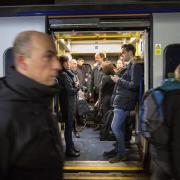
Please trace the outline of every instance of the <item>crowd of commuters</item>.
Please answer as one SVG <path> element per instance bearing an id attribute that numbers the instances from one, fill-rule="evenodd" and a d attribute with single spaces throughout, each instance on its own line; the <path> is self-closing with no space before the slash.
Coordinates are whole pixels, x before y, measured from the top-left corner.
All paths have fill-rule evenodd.
<path id="1" fill-rule="evenodd" d="M 131 44 L 126 44 L 122 45 L 119 58 L 116 65 L 106 58 L 105 53 L 95 53 L 95 65 L 91 74 L 85 70 L 84 59 L 70 59 L 66 56 L 57 57 L 55 45 L 52 38 L 47 34 L 35 31 L 26 31 L 17 35 L 13 45 L 15 64 L 10 73 L 7 77 L 1 78 L 0 83 L 0 156 L 0 179 L 5 180 L 37 180 L 41 179 L 46 180 L 59 180 L 63 178 L 63 148 L 59 131 L 57 119 L 52 119 L 52 98 L 56 95 L 58 95 L 59 106 L 65 126 L 64 130 L 65 144 L 65 156 L 76 157 L 80 156 L 80 149 L 77 148 L 74 142 L 72 133 L 74 132 L 76 138 L 80 138 L 77 126 L 77 104 L 82 92 L 86 91 L 89 95 L 88 98 L 92 99 L 97 111 L 95 119 L 96 129 L 101 128 L 103 115 L 110 110 L 114 113 L 111 125 L 111 128 L 116 140 L 115 147 L 110 151 L 105 151 L 103 156 L 108 159 L 110 163 L 115 163 L 121 161 L 126 160 L 125 133 L 124 125 L 126 124 L 129 112 L 134 110 L 138 99 L 139 85 L 140 81 L 143 76 L 143 69 L 141 64 L 135 58 L 136 48 Z M 155 170 L 153 175 L 155 180 L 159 177 L 165 177 L 157 162 L 167 169 L 166 177 L 172 173 L 169 163 L 169 155 L 163 163 L 159 157 L 159 153 L 166 154 L 169 149 L 165 151 L 153 149 L 152 154 Z M 173 138 L 174 136 L 173 146 L 177 146 L 173 158 L 178 156 L 179 146 L 177 142 L 179 122 L 178 121 L 179 113 L 175 117 L 170 115 L 169 119 L 174 119 L 175 122 Z M 180 98 L 177 94 L 167 101 L 171 103 L 174 110 L 180 107 L 179 103 L 175 104 L 172 99 Z M 180 66 L 175 70 L 176 80 L 176 85 L 179 86 Z M 178 162 L 174 160 L 175 166 Z M 166 111 L 171 111 L 168 107 Z M 163 86 L 167 86 L 167 82 Z M 173 115 L 173 111 L 169 114 Z"/>

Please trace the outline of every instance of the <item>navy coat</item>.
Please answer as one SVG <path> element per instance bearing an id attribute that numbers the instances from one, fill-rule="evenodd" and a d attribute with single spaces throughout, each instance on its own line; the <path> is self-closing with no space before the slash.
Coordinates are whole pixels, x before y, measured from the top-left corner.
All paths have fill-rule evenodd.
<path id="1" fill-rule="evenodd" d="M 72 72 L 64 69 L 64 70 L 61 71 L 58 77 L 58 79 L 60 87 L 60 91 L 59 95 L 60 101 L 60 106 L 62 114 L 63 121 L 66 122 L 69 113 L 75 114 L 76 108 L 76 99 L 77 93 L 79 89 L 75 87 L 74 78 L 74 76 Z"/>
<path id="2" fill-rule="evenodd" d="M 143 76 L 143 69 L 141 64 L 139 63 L 135 63 L 133 64 L 130 62 L 124 71 L 123 75 L 121 77 L 116 84 L 113 92 L 112 99 L 111 99 L 113 107 L 115 108 L 127 110 L 129 111 L 134 110 L 136 102 L 137 102 L 139 85 L 140 81 Z"/>

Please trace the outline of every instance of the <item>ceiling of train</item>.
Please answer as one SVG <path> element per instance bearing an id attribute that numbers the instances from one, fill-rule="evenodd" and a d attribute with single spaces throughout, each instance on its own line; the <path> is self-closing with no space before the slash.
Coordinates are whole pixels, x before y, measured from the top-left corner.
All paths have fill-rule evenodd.
<path id="1" fill-rule="evenodd" d="M 56 39 L 64 39 L 65 41 L 70 40 L 71 42 L 76 41 L 95 41 L 93 40 L 98 41 L 98 40 L 101 41 L 121 41 L 123 43 L 131 43 L 139 39 L 143 34 L 144 33 L 140 31 L 138 32 L 134 31 L 124 32 L 116 32 L 112 31 L 110 32 L 105 32 L 101 31 L 102 32 L 57 32 L 55 33 Z"/>

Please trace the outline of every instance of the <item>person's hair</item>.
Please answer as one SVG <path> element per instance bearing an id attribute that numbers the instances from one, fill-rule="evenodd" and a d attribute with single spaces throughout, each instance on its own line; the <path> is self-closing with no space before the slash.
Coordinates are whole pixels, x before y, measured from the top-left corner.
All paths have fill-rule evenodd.
<path id="1" fill-rule="evenodd" d="M 102 70 L 106 75 L 110 75 L 114 74 L 114 71 L 115 67 L 113 63 L 109 61 L 104 61 L 102 64 Z"/>
<path id="2" fill-rule="evenodd" d="M 19 33 L 14 41 L 13 46 L 13 50 L 14 56 L 18 55 L 19 54 L 29 56 L 31 55 L 31 51 L 30 51 L 32 43 L 32 35 L 34 31 L 25 31 L 20 33 Z"/>
<path id="3" fill-rule="evenodd" d="M 80 58 L 77 59 L 77 61 L 79 61 L 84 60 L 84 59 L 80 57 Z"/>
<path id="4" fill-rule="evenodd" d="M 63 55 L 59 57 L 59 61 L 62 68 L 64 69 L 64 63 L 69 61 L 69 58 L 66 56 Z"/>
<path id="5" fill-rule="evenodd" d="M 180 80 L 180 64 L 176 67 L 175 72 L 175 78 L 179 80 Z"/>
<path id="6" fill-rule="evenodd" d="M 130 44 L 123 44 L 121 48 L 122 48 L 129 52 L 130 51 L 132 51 L 133 55 L 134 57 L 136 52 L 136 47 L 135 49 L 134 45 Z"/>
<path id="7" fill-rule="evenodd" d="M 106 58 L 104 53 L 100 52 L 96 54 L 100 54 L 99 55 L 104 61 L 105 59 Z"/>

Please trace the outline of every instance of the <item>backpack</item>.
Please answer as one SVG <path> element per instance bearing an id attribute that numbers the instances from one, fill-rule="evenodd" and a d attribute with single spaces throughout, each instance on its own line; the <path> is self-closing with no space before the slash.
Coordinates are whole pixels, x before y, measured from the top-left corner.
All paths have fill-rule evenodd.
<path id="1" fill-rule="evenodd" d="M 142 100 L 139 113 L 140 127 L 140 132 L 150 143 L 155 144 L 163 145 L 167 145 L 169 140 L 169 129 L 167 123 L 165 122 L 164 109 L 164 103 L 166 95 L 167 92 L 159 88 L 155 89 L 153 89 L 145 93 Z"/>

